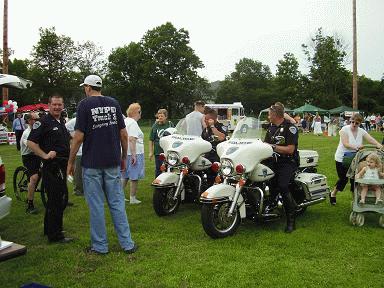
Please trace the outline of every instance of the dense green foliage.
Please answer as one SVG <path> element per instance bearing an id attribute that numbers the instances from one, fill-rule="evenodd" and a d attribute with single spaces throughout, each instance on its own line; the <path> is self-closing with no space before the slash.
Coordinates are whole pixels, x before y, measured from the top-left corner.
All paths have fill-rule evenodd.
<path id="1" fill-rule="evenodd" d="M 75 43 L 69 36 L 57 34 L 55 28 L 40 29 L 40 38 L 31 51 L 31 59 L 13 59 L 9 64 L 9 73 L 24 77 L 33 81 L 33 88 L 22 91 L 10 90 L 10 99 L 17 101 L 20 106 L 40 101 L 45 102 L 48 96 L 55 91 L 62 93 L 66 101 L 66 105 L 74 109 L 79 100 L 83 97 L 83 91 L 78 86 L 87 74 L 93 73 L 101 75 L 105 80 L 103 93 L 117 98 L 124 110 L 131 102 L 138 102 L 147 108 L 143 116 L 151 119 L 158 108 L 168 108 L 171 117 L 179 117 L 190 111 L 195 100 L 202 99 L 217 102 L 231 103 L 240 100 L 248 113 L 256 113 L 277 101 L 283 102 L 288 107 L 293 108 L 309 103 L 327 109 L 334 108 L 342 104 L 352 107 L 352 74 L 346 68 L 351 52 L 349 46 L 338 36 L 325 35 L 320 27 L 310 41 L 302 46 L 309 70 L 308 74 L 300 73 L 298 56 L 287 51 L 278 62 L 275 75 L 271 72 L 271 68 L 256 59 L 242 58 L 236 63 L 233 71 L 222 81 L 214 83 L 210 86 L 207 80 L 198 75 L 199 69 L 203 68 L 204 64 L 192 48 L 188 31 L 182 28 L 178 29 L 168 22 L 146 32 L 138 42 L 132 42 L 116 48 L 105 58 L 102 49 L 90 41 Z M 359 109 L 371 113 L 384 113 L 384 81 L 371 80 L 362 74 L 359 78 Z"/>
<path id="2" fill-rule="evenodd" d="M 179 116 L 190 110 L 194 102 L 208 93 L 208 82 L 197 75 L 197 69 L 205 67 L 189 45 L 189 32 L 183 29 L 178 30 L 169 22 L 147 32 L 139 43 L 131 43 L 127 46 L 117 48 L 109 55 L 108 87 L 113 95 L 117 95 L 122 106 L 126 107 L 131 103 L 136 101 L 148 108 L 143 117 L 151 117 L 160 108 L 166 108 L 172 116 Z"/>
<path id="3" fill-rule="evenodd" d="M 349 52 L 341 39 L 337 36 L 324 36 L 321 27 L 309 44 L 302 44 L 303 51 L 308 61 L 309 71 L 308 75 L 303 75 L 299 70 L 299 64 L 295 55 L 291 53 L 285 53 L 282 59 L 278 61 L 276 75 L 271 75 L 269 67 L 256 60 L 245 58 L 241 59 L 236 65 L 235 70 L 218 86 L 216 102 L 225 102 L 242 101 L 247 113 L 255 113 L 269 106 L 278 100 L 293 109 L 308 103 L 328 110 L 343 105 L 352 106 L 352 73 L 346 69 L 347 56 Z M 358 91 L 359 97 L 359 109 L 367 112 L 384 113 L 384 81 L 374 81 L 362 75 L 359 79 Z"/>
<path id="4" fill-rule="evenodd" d="M 110 252 L 107 256 L 86 255 L 83 250 L 89 243 L 89 223 L 88 209 L 83 197 L 69 195 L 75 206 L 65 209 L 64 226 L 67 234 L 76 237 L 76 241 L 68 245 L 48 244 L 43 234 L 43 210 L 37 215 L 25 215 L 24 204 L 14 200 L 11 215 L 0 221 L 0 231 L 2 238 L 26 245 L 28 249 L 27 255 L 0 263 L 1 288 L 16 287 L 32 281 L 55 287 L 295 287 L 383 287 L 383 229 L 378 226 L 378 214 L 366 215 L 366 224 L 362 227 L 352 227 L 349 221 L 351 193 L 347 190 L 339 194 L 337 206 L 331 206 L 327 201 L 311 207 L 297 221 L 297 230 L 289 235 L 283 233 L 285 219 L 267 223 L 255 223 L 245 220 L 234 236 L 219 240 L 211 240 L 201 228 L 199 207 L 191 204 L 182 205 L 176 215 L 160 218 L 153 212 L 151 183 L 154 173 L 154 164 L 146 156 L 146 178 L 139 182 L 138 198 L 144 202 L 139 205 L 126 207 L 134 240 L 140 245 L 139 251 L 131 256 L 122 253 L 108 213 L 107 218 Z M 333 186 L 337 178 L 333 158 L 339 138 L 300 134 L 300 149 L 316 149 L 320 154 L 319 171 L 327 176 L 329 185 Z M 2 145 L 0 149 L 0 154 L 6 166 L 7 191 L 12 197 L 12 173 L 20 163 L 20 157 L 15 147 Z M 41 211 L 43 205 L 36 194 L 36 203 Z M 144 127 L 146 145 L 150 127 Z M 381 141 L 382 134 L 373 131 L 372 135 Z"/>

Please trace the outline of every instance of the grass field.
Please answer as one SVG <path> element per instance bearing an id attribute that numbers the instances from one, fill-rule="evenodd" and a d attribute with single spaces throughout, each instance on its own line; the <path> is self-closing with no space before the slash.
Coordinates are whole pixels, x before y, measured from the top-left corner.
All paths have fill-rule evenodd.
<path id="1" fill-rule="evenodd" d="M 107 219 L 110 253 L 104 256 L 88 255 L 82 251 L 89 245 L 89 232 L 88 209 L 83 197 L 74 196 L 70 186 L 70 199 L 76 205 L 65 209 L 64 226 L 66 234 L 77 239 L 71 244 L 48 244 L 43 234 L 43 209 L 40 196 L 36 195 L 35 202 L 40 210 L 38 215 L 25 215 L 25 205 L 13 198 L 12 181 L 13 170 L 22 163 L 15 147 L 2 145 L 0 149 L 0 154 L 6 165 L 8 194 L 14 199 L 11 215 L 0 221 L 0 237 L 28 246 L 27 255 L 0 263 L 0 287 L 16 287 L 29 282 L 35 282 L 54 287 L 278 287 L 384 287 L 384 230 L 378 226 L 378 214 L 367 215 L 364 227 L 353 227 L 349 222 L 351 194 L 347 189 L 338 195 L 337 206 L 331 206 L 328 201 L 308 208 L 307 212 L 297 220 L 297 230 L 289 235 L 283 233 L 285 218 L 275 222 L 255 224 L 245 220 L 234 236 L 218 240 L 211 240 L 201 228 L 199 207 L 192 204 L 182 205 L 176 215 L 164 218 L 156 217 L 152 207 L 152 189 L 150 184 L 154 174 L 154 163 L 146 159 L 146 178 L 140 182 L 138 196 L 143 204 L 126 207 L 133 238 L 139 245 L 138 252 L 130 256 L 121 252 L 109 215 Z M 336 183 L 334 156 L 339 137 L 300 135 L 300 149 L 315 149 L 320 153 L 319 172 L 325 174 L 331 187 Z M 373 136 L 381 141 L 382 134 L 373 132 Z M 144 127 L 143 131 L 148 138 L 149 127 Z"/>

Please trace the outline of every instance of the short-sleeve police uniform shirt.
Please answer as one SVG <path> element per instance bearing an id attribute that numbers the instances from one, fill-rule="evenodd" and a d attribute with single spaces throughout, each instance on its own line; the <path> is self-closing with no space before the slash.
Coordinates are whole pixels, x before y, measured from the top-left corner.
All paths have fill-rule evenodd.
<path id="1" fill-rule="evenodd" d="M 204 129 L 203 130 L 201 137 L 205 140 L 211 143 L 212 147 L 215 148 L 222 141 L 218 141 L 210 127 L 208 127 Z M 225 126 L 222 123 L 216 122 L 214 125 L 217 130 L 227 136 L 227 130 Z"/>
<path id="2" fill-rule="evenodd" d="M 55 151 L 58 157 L 63 157 L 68 158 L 70 149 L 70 135 L 65 126 L 65 122 L 63 118 L 57 120 L 50 114 L 48 114 L 39 121 L 36 121 L 33 126 L 30 134 L 28 138 L 31 141 L 39 145 L 39 146 L 45 153 L 49 153 L 49 151 Z"/>
<path id="3" fill-rule="evenodd" d="M 284 121 L 278 126 L 271 124 L 268 129 L 265 138 L 265 142 L 272 144 L 276 144 L 284 146 L 295 145 L 295 150 L 293 155 L 281 155 L 281 158 L 286 158 L 291 157 L 298 158 L 297 146 L 298 148 L 298 128 L 288 120 L 284 119 Z M 282 138 L 279 141 L 278 138 Z"/>

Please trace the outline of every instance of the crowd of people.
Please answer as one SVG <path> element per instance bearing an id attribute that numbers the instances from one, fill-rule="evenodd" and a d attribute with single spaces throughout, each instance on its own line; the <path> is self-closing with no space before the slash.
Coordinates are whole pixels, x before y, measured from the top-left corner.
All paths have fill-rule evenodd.
<path id="1" fill-rule="evenodd" d="M 312 133 L 319 136 L 325 133 L 328 136 L 337 136 L 339 131 L 345 126 L 349 125 L 351 121 L 351 117 L 343 116 L 344 115 L 334 116 L 334 115 L 329 117 L 325 115 L 319 115 L 319 113 L 313 114 L 305 112 L 301 117 L 298 113 L 293 116 L 286 113 L 285 118 L 290 120 L 294 124 L 305 134 L 308 133 Z M 361 128 L 367 131 L 372 131 L 383 132 L 383 122 L 382 118 L 380 114 L 372 114 L 364 117 L 360 125 Z"/>
<path id="2" fill-rule="evenodd" d="M 73 176 L 74 195 L 84 196 L 89 209 L 91 245 L 85 250 L 90 253 L 104 254 L 109 252 L 106 230 L 104 202 L 107 202 L 118 239 L 123 250 L 128 254 L 136 252 L 138 246 L 132 239 L 124 202 L 132 204 L 140 204 L 138 193 L 138 180 L 145 178 L 145 163 L 144 134 L 138 124 L 141 117 L 142 108 L 139 103 L 132 103 L 127 109 L 125 118 L 119 104 L 114 98 L 101 95 L 102 79 L 96 75 L 88 75 L 81 85 L 87 97 L 78 104 L 77 111 L 72 119 L 66 120 L 63 114 L 64 104 L 62 95 L 54 94 L 49 98 L 49 113 L 42 117 L 35 113 L 26 114 L 25 120 L 18 116 L 14 123 L 14 131 L 21 130 L 18 135 L 23 163 L 28 170 L 29 182 L 26 212 L 33 214 L 37 212 L 33 202 L 33 197 L 40 170 L 48 198 L 44 221 L 44 232 L 50 242 L 67 243 L 74 239 L 64 236 L 63 212 L 68 202 L 67 176 Z M 270 166 L 276 174 L 273 194 L 281 194 L 287 218 L 286 233 L 295 230 L 295 213 L 296 205 L 289 190 L 289 182 L 298 167 L 298 140 L 299 128 L 305 132 L 312 128 L 315 134 L 322 134 L 322 120 L 320 114 L 311 117 L 307 114 L 302 118 L 284 113 L 284 106 L 278 102 L 271 106 L 268 113 L 270 123 L 264 140 L 279 155 Z M 348 121 L 341 126 L 339 118 L 331 118 L 330 122 L 340 127 L 340 140 L 335 156 L 336 168 L 339 179 L 330 195 L 330 203 L 335 206 L 337 193 L 343 190 L 349 180 L 346 176 L 347 168 L 342 164 L 345 153 L 358 151 L 365 140 L 381 149 L 381 145 L 361 127 L 365 119 L 355 113 Z M 218 121 L 217 111 L 206 106 L 203 101 L 196 101 L 192 112 L 186 115 L 187 135 L 200 136 L 211 143 L 213 149 L 204 156 L 212 162 L 220 161 L 214 148 L 221 142 L 225 141 L 228 134 L 226 127 Z M 163 151 L 159 142 L 165 131 L 174 125 L 168 118 L 168 111 L 160 108 L 156 114 L 156 120 L 151 129 L 149 137 L 149 160 L 155 162 L 155 178 L 161 173 L 161 164 L 160 155 Z M 124 189 L 129 181 L 129 200 L 125 195 Z M 216 175 L 213 171 L 208 177 L 212 182 Z M 284 143 L 275 140 L 281 136 L 285 139 Z M 375 129 L 381 125 L 375 120 Z M 365 125 L 366 130 L 373 127 Z"/>

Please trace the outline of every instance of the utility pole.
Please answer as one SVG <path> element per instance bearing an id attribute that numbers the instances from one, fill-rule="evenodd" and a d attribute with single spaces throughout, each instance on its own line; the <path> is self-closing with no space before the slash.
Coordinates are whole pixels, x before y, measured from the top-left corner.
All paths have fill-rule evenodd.
<path id="1" fill-rule="evenodd" d="M 352 99 L 353 109 L 358 109 L 358 81 L 357 76 L 358 78 L 357 71 L 357 38 L 356 17 L 356 0 L 353 0 L 353 95 Z"/>
<path id="2" fill-rule="evenodd" d="M 3 27 L 3 69 L 2 73 L 4 74 L 8 74 L 8 0 L 4 0 Z M 8 88 L 3 88 L 2 91 L 3 97 L 3 101 L 9 100 L 8 99 Z"/>

